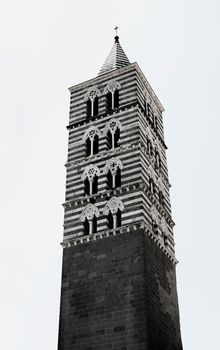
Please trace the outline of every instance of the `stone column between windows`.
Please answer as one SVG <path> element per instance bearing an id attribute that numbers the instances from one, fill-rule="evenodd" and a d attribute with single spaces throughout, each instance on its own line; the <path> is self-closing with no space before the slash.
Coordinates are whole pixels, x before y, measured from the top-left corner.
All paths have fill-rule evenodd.
<path id="1" fill-rule="evenodd" d="M 92 234 L 93 232 L 93 219 L 90 219 L 89 222 L 89 234 Z"/>
<path id="2" fill-rule="evenodd" d="M 90 186 L 89 190 L 89 194 L 92 195 L 93 194 L 92 191 L 93 180 L 92 178 L 89 182 L 89 188 Z"/>
<path id="3" fill-rule="evenodd" d="M 115 188 L 115 174 L 112 174 L 112 187 Z"/>
<path id="4" fill-rule="evenodd" d="M 117 226 L 117 216 L 115 212 L 113 215 L 113 228 L 115 229 Z"/>

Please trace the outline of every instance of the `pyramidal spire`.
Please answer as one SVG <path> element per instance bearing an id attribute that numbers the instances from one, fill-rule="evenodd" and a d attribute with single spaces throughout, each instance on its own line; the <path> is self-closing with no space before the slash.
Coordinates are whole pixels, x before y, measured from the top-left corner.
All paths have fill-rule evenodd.
<path id="1" fill-rule="evenodd" d="M 130 63 L 119 42 L 119 37 L 117 34 L 114 39 L 115 39 L 115 42 L 103 65 L 98 75 L 100 75 L 108 72 L 113 70 L 121 68 L 130 64 Z"/>

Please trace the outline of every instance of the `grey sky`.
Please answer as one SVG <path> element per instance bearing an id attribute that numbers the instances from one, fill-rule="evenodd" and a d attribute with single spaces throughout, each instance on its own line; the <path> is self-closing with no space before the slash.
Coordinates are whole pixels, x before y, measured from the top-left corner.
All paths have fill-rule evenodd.
<path id="1" fill-rule="evenodd" d="M 64 165 L 67 153 L 67 134 L 65 127 L 68 122 L 69 98 L 67 87 L 96 76 L 113 44 L 114 26 L 118 24 L 121 45 L 131 62 L 137 61 L 165 108 L 164 118 L 166 142 L 168 146 L 168 158 L 173 214 L 176 223 L 175 232 L 177 258 L 180 262 L 177 268 L 182 335 L 185 350 L 217 349 L 219 342 L 220 293 L 219 270 L 219 200 L 220 196 L 219 185 L 220 172 L 219 161 L 219 64 L 220 2 L 216 0 L 136 0 L 87 1 L 47 0 L 2 0 L 0 4 L 0 89 L 1 101 L 0 105 L 1 127 L 0 133 L 1 177 L 0 185 L 1 201 L 1 234 L 0 257 L 1 280 L 0 297 L 0 348 L 6 350 L 56 350 L 58 324 L 62 250 L 59 244 L 62 238 L 63 210 L 61 204 L 64 200 L 65 170 Z"/>

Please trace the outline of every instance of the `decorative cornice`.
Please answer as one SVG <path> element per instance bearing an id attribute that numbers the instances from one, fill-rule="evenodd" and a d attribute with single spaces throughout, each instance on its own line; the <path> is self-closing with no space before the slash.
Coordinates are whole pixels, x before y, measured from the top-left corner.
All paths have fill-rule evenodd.
<path id="1" fill-rule="evenodd" d="M 93 241 L 100 240 L 98 239 L 103 239 L 132 231 L 143 229 L 146 235 L 148 235 L 157 245 L 165 254 L 171 261 L 175 266 L 178 262 L 176 258 L 174 253 L 169 250 L 161 241 L 160 237 L 147 227 L 147 225 L 142 221 L 128 225 L 125 225 L 115 229 L 105 230 L 98 233 L 95 233 L 90 235 L 73 238 L 64 240 L 64 241 L 60 243 L 63 248 L 68 248 L 72 246 L 76 246 L 82 244 L 87 244 Z"/>
<path id="2" fill-rule="evenodd" d="M 75 85 L 69 88 L 70 93 L 71 92 L 75 91 L 92 86 L 107 80 L 108 79 L 114 79 L 114 78 L 122 73 L 134 70 L 140 75 L 142 81 L 145 86 L 145 87 L 149 92 L 153 100 L 159 109 L 161 113 L 165 110 L 158 98 L 150 84 L 137 63 L 135 62 L 127 66 L 115 70 L 86 81 Z"/>
<path id="3" fill-rule="evenodd" d="M 94 121 L 106 118 L 117 115 L 122 112 L 132 109 L 136 108 L 142 115 L 145 121 L 145 119 L 147 119 L 146 128 L 150 127 L 151 131 L 153 131 L 155 139 L 158 139 L 162 146 L 166 149 L 167 149 L 167 147 L 164 140 L 163 139 L 155 129 L 147 116 L 144 115 L 144 111 L 140 103 L 137 100 L 129 104 L 124 105 L 119 108 L 109 112 L 104 113 L 94 117 L 92 117 L 89 119 L 83 118 L 77 122 L 71 123 L 65 127 L 69 130 L 80 127 L 81 126 L 92 123 Z"/>
<path id="4" fill-rule="evenodd" d="M 135 142 L 131 142 L 129 146 L 124 146 L 118 147 L 114 149 L 106 150 L 97 154 L 82 158 L 82 159 L 76 161 L 68 162 L 65 165 L 66 168 L 71 168 L 81 166 L 86 164 L 90 164 L 91 162 L 95 162 L 101 159 L 107 155 L 110 157 L 113 157 L 118 155 L 125 151 L 127 151 L 131 149 L 139 149 L 145 153 L 145 154 L 149 154 L 145 146 L 142 141 Z M 157 169 L 154 169 L 154 170 L 158 177 L 162 177 L 164 181 L 168 187 L 171 187 L 167 177 L 163 174 L 159 173 Z"/>
<path id="5" fill-rule="evenodd" d="M 105 113 L 97 115 L 98 116 L 91 117 L 88 119 L 85 118 L 85 117 L 80 120 L 70 124 L 66 127 L 69 130 L 79 127 L 83 125 L 92 123 L 94 121 L 106 118 L 111 117 L 127 110 L 137 107 L 138 103 L 137 99 L 136 101 L 132 102 L 133 103 L 123 105 L 118 108 L 111 111 L 109 111 Z"/>
<path id="6" fill-rule="evenodd" d="M 172 218 L 172 217 L 167 211 L 159 202 L 157 198 L 151 193 L 150 189 L 144 181 L 140 182 L 142 183 L 139 182 L 128 185 L 122 186 L 114 189 L 104 190 L 94 195 L 86 196 L 75 198 L 66 202 L 62 204 L 64 208 L 72 208 L 81 206 L 85 206 L 86 204 L 90 203 L 91 199 L 96 200 L 108 200 L 110 197 L 123 195 L 127 193 L 131 193 L 132 191 L 141 190 L 145 192 L 147 196 L 150 200 L 152 204 L 154 204 L 160 214 L 160 215 L 165 217 L 167 222 L 170 226 L 172 229 L 175 225 L 175 224 Z"/>
<path id="7" fill-rule="evenodd" d="M 122 73 L 130 71 L 136 69 L 136 63 L 133 63 L 129 65 L 122 68 L 116 69 L 118 70 L 111 71 L 102 75 L 94 77 L 94 78 L 88 80 L 68 88 L 69 91 L 71 92 L 80 90 L 80 89 L 92 86 L 107 80 L 110 79 L 114 79 L 115 76 L 117 76 Z"/>

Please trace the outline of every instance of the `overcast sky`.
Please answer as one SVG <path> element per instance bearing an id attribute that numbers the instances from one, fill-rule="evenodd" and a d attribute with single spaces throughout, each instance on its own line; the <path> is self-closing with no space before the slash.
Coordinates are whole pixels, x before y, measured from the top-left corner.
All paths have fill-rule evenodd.
<path id="1" fill-rule="evenodd" d="M 170 181 L 172 185 L 171 194 L 176 241 L 178 289 L 183 344 L 185 350 L 198 350 L 217 349 L 219 345 L 220 304 L 219 259 L 220 234 L 219 229 L 220 170 L 219 161 L 219 83 L 220 77 L 219 64 L 220 2 L 216 0 L 117 0 L 106 1 L 64 0 L 0 0 L 0 110 L 1 124 L 0 133 L 1 179 L 0 183 L 1 215 L 0 274 L 1 278 L 0 299 L 0 348 L 6 350 L 52 350 L 57 348 L 62 249 L 59 244 L 62 239 L 63 209 L 61 205 L 64 200 L 65 172 L 64 164 L 67 156 L 67 132 L 65 127 L 68 123 L 69 99 L 68 87 L 96 76 L 113 44 L 114 26 L 118 24 L 121 44 L 131 62 L 137 61 L 165 108 L 164 119 Z"/>

